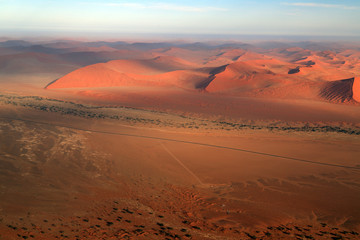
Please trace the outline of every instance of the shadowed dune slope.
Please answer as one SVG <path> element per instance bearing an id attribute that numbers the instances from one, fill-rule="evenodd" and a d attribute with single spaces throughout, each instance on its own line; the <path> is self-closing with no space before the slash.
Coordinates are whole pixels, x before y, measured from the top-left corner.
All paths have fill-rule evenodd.
<path id="1" fill-rule="evenodd" d="M 324 84 L 324 85 L 320 91 L 320 96 L 325 99 L 329 101 L 338 102 L 347 102 L 352 100 L 353 98 L 353 88 L 354 78 L 350 78 L 350 79 L 341 80 L 329 82 Z"/>
<path id="2" fill-rule="evenodd" d="M 122 50 L 118 50 L 116 51 L 78 51 L 70 52 L 59 55 L 60 58 L 70 63 L 77 64 L 84 66 L 92 64 L 100 63 L 118 59 L 135 59 L 150 58 L 151 54 L 144 52 L 136 51 Z"/>
<path id="3" fill-rule="evenodd" d="M 77 67 L 64 61 L 63 61 L 56 56 L 48 54 L 42 53 L 30 52 L 25 53 L 20 53 L 0 56 L 0 74 L 8 74 L 31 73 L 58 72 L 70 71 Z"/>

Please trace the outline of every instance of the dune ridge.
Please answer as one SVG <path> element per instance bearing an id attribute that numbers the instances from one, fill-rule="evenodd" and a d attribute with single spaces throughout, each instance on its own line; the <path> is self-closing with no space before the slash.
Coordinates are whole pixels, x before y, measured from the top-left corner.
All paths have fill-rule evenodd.
<path id="1" fill-rule="evenodd" d="M 46 87 L 47 89 L 62 88 L 103 87 L 126 86 L 159 86 L 157 87 L 174 86 L 190 89 L 205 89 L 208 84 L 215 78 L 215 75 L 225 70 L 226 66 L 203 68 L 191 68 L 191 63 L 177 58 L 165 56 L 159 56 L 152 59 L 144 60 L 115 60 L 104 63 L 93 64 L 76 70 L 70 73 L 50 84 Z"/>
<path id="2" fill-rule="evenodd" d="M 274 43 L 251 45 L 231 43 L 218 45 L 209 45 L 202 43 L 185 44 L 165 43 L 131 43 L 119 42 L 109 43 L 103 42 L 82 44 L 81 42 L 58 42 L 43 45 L 36 45 L 26 44 L 26 46 L 11 47 L 11 51 L 34 51 L 20 54 L 11 54 L 0 57 L 0 67 L 2 73 L 11 72 L 18 68 L 25 72 L 45 72 L 49 69 L 57 68 L 59 73 L 65 74 L 56 76 L 57 80 L 51 79 L 44 89 L 55 89 L 125 87 L 145 87 L 178 88 L 193 91 L 200 91 L 212 94 L 253 97 L 262 97 L 278 99 L 309 99 L 317 101 L 326 101 L 350 104 L 360 101 L 357 78 L 357 74 L 360 70 L 360 60 L 358 51 L 354 49 L 336 48 L 332 50 L 315 43 L 287 44 Z M 350 85 L 337 84 L 333 81 L 355 78 L 351 92 L 344 90 L 349 89 Z M 261 48 L 268 45 L 273 47 Z"/>

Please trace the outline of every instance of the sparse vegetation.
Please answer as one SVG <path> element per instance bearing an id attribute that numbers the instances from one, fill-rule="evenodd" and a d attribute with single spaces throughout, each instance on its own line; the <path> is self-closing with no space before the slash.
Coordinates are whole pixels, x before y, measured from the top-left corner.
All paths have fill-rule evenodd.
<path id="1" fill-rule="evenodd" d="M 141 124 L 170 127 L 175 128 L 198 129 L 214 130 L 219 129 L 230 131 L 235 130 L 263 130 L 283 132 L 304 132 L 309 133 L 313 132 L 332 133 L 338 133 L 352 135 L 360 135 L 360 130 L 358 125 L 344 125 L 344 123 L 303 123 L 299 122 L 295 123 L 287 123 L 279 121 L 240 123 L 242 122 L 219 121 L 188 117 L 181 115 L 169 114 L 161 112 L 125 107 L 94 106 L 75 103 L 74 102 L 51 99 L 34 96 L 24 96 L 0 95 L 0 103 L 35 109 L 41 111 L 51 112 L 91 119 L 105 119 L 123 121 L 129 124 Z M 147 117 L 141 117 L 145 112 Z"/>

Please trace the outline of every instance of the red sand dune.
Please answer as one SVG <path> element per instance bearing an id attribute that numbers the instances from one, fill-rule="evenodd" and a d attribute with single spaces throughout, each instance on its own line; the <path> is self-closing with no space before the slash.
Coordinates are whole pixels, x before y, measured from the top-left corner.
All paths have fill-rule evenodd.
<path id="1" fill-rule="evenodd" d="M 227 49 L 207 58 L 204 64 L 205 64 L 208 66 L 213 66 L 213 65 L 217 66 L 222 65 L 229 64 L 233 62 L 238 60 L 241 56 L 245 55 L 246 51 L 247 50 L 237 49 Z"/>
<path id="2" fill-rule="evenodd" d="M 81 66 L 84 66 L 97 63 L 105 62 L 113 60 L 124 59 L 147 59 L 153 57 L 152 53 L 140 51 L 132 50 L 120 49 L 122 50 L 112 51 L 78 51 L 65 53 L 60 55 L 61 59 L 68 62 L 77 64 L 81 64 Z"/>
<path id="3" fill-rule="evenodd" d="M 231 64 L 227 66 L 225 71 L 217 75 L 210 85 L 206 89 L 207 91 L 212 92 L 224 91 L 232 89 L 233 90 L 243 88 L 241 89 L 245 89 L 253 86 L 257 82 L 253 80 L 258 74 L 265 75 L 270 75 L 272 74 L 269 70 L 265 69 L 260 69 L 252 65 L 248 64 L 244 62 L 236 62 L 238 63 Z"/>
<path id="4" fill-rule="evenodd" d="M 205 89 L 210 92 L 217 92 L 230 91 L 234 92 L 238 91 L 242 92 L 249 91 L 256 89 L 261 89 L 283 85 L 287 85 L 297 77 L 288 76 L 288 70 L 296 66 L 295 65 L 265 56 L 261 56 L 261 59 L 253 59 L 245 61 L 238 60 L 238 61 L 228 65 L 225 71 L 217 75 L 210 85 Z"/>
<path id="5" fill-rule="evenodd" d="M 72 88 L 95 87 L 131 86 L 175 86 L 192 89 L 200 88 L 210 81 L 208 79 L 213 77 L 214 73 L 212 72 L 219 68 L 210 68 L 190 69 L 191 64 L 186 61 L 174 57 L 160 56 L 153 59 L 147 60 L 116 60 L 105 63 L 94 64 L 74 71 L 64 76 L 48 86 L 47 89 L 58 88 Z"/>
<path id="6" fill-rule="evenodd" d="M 217 66 L 221 65 L 230 64 L 235 62 L 242 61 L 259 60 L 272 59 L 271 57 L 261 54 L 247 50 L 237 49 L 226 49 L 225 51 L 221 51 L 221 52 L 206 59 L 205 64 L 208 66 L 212 66 L 217 65 Z"/>
<path id="7" fill-rule="evenodd" d="M 177 87 L 192 90 L 204 89 L 210 93 L 219 93 L 252 97 L 259 96 L 278 98 L 297 98 L 332 101 L 337 102 L 349 102 L 353 99 L 358 99 L 359 92 L 356 88 L 358 83 L 345 84 L 338 80 L 354 78 L 359 70 L 360 65 L 355 58 L 349 59 L 342 55 L 329 51 L 314 52 L 300 48 L 291 48 L 272 50 L 266 55 L 242 49 L 223 49 L 211 50 L 207 53 L 188 50 L 179 48 L 172 48 L 164 50 L 157 49 L 152 53 L 158 57 L 148 59 L 136 60 L 116 60 L 87 66 L 74 71 L 68 74 L 49 85 L 47 89 L 58 88 L 117 87 L 126 86 Z M 180 56 L 190 59 L 199 52 L 203 59 L 203 65 L 191 62 L 179 57 Z M 200 57 L 193 57 L 198 63 Z"/>
<path id="8" fill-rule="evenodd" d="M 308 56 L 312 55 L 312 53 L 310 50 L 299 48 L 301 47 L 294 47 L 290 48 L 283 48 L 271 49 L 271 50 L 266 52 L 267 55 L 270 56 L 277 58 L 283 60 L 281 61 L 295 62 L 307 57 Z"/>
<path id="9" fill-rule="evenodd" d="M 172 48 L 161 49 L 157 49 L 157 50 L 153 52 L 154 56 L 168 56 L 180 58 L 186 61 L 191 62 L 194 67 L 198 65 L 202 65 L 207 62 L 215 55 L 219 54 L 217 50 L 207 50 L 209 51 L 199 49 L 193 50 L 185 49 L 177 47 L 170 47 Z M 219 64 L 215 64 L 216 67 Z M 213 65 L 209 65 L 207 66 L 211 66 Z"/>

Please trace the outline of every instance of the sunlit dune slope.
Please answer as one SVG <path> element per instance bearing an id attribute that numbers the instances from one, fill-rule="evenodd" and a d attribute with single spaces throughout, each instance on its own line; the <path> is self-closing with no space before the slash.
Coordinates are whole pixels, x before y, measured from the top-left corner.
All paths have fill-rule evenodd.
<path id="1" fill-rule="evenodd" d="M 192 64 L 184 60 L 178 58 L 165 56 L 160 56 L 155 58 L 147 60 L 116 60 L 105 63 L 101 63 L 88 66 L 76 70 L 64 76 L 48 86 L 47 89 L 56 88 L 71 88 L 94 87 L 132 86 L 175 86 L 183 88 L 196 89 L 204 89 L 208 84 L 213 79 L 214 75 L 221 71 L 222 67 L 216 68 L 200 68 L 192 69 Z"/>
<path id="2" fill-rule="evenodd" d="M 360 102 L 360 79 L 359 77 L 355 77 L 357 78 L 354 78 L 353 86 L 352 90 L 353 94 L 353 99 L 358 102 Z"/>

